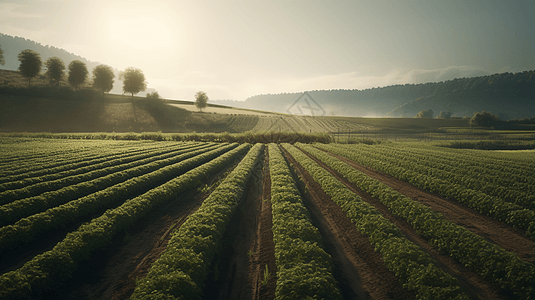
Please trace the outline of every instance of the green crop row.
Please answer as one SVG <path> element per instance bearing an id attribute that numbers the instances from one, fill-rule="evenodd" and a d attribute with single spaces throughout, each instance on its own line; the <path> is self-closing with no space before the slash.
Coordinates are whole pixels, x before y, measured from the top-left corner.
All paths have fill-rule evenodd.
<path id="1" fill-rule="evenodd" d="M 461 203 L 482 213 L 509 224 L 516 228 L 526 230 L 526 235 L 535 240 L 535 211 L 528 209 L 516 204 L 505 201 L 503 199 L 486 194 L 478 190 L 470 189 L 460 185 L 452 183 L 415 172 L 401 167 L 397 167 L 387 161 L 386 154 L 383 160 L 378 160 L 363 156 L 356 151 L 353 151 L 339 147 L 335 147 L 328 145 L 317 144 L 317 147 L 322 148 L 378 170 L 386 173 L 420 188 L 439 194 L 449 199 L 453 199 Z"/>
<path id="2" fill-rule="evenodd" d="M 48 142 L 42 139 L 24 138 L 12 138 L 0 137 L 0 147 L 4 155 L 0 159 L 0 164 L 2 167 L 22 163 L 28 163 L 28 161 L 40 161 L 50 159 L 54 160 L 58 157 L 67 155 L 74 158 L 79 152 L 83 154 L 89 152 L 94 148 L 98 146 L 104 146 L 106 150 L 116 151 L 122 148 L 127 148 L 136 145 L 135 143 L 129 143 L 122 142 L 114 144 L 107 142 L 99 142 L 92 141 L 88 143 L 87 141 L 52 141 Z"/>
<path id="3" fill-rule="evenodd" d="M 3 195 L 5 191 L 18 189 L 27 187 L 28 188 L 32 185 L 43 183 L 64 178 L 78 175 L 105 168 L 143 159 L 149 157 L 167 154 L 172 155 L 173 152 L 194 147 L 200 144 L 186 143 L 182 143 L 174 146 L 163 148 L 159 148 L 141 151 L 137 150 L 124 153 L 120 152 L 103 158 L 98 161 L 93 161 L 91 164 L 80 167 L 75 164 L 66 165 L 69 169 L 55 173 L 33 177 L 17 178 L 11 181 L 0 184 L 0 195 Z M 0 200 L 0 203 L 7 203 L 6 201 Z"/>
<path id="4" fill-rule="evenodd" d="M 188 159 L 185 157 L 179 162 L 140 176 L 132 178 L 126 181 L 89 195 L 49 209 L 43 212 L 29 216 L 18 221 L 14 224 L 5 226 L 0 228 L 0 253 L 16 245 L 33 241 L 38 234 L 63 226 L 70 224 L 80 219 L 91 215 L 100 209 L 105 209 L 120 203 L 129 197 L 132 197 L 185 172 L 200 163 L 202 163 L 235 147 L 235 144 L 223 147 L 202 154 L 198 152 L 199 156 Z"/>
<path id="5" fill-rule="evenodd" d="M 29 177 L 39 176 L 56 173 L 61 171 L 68 170 L 71 166 L 67 167 L 66 165 L 73 164 L 77 164 L 83 166 L 104 161 L 110 156 L 121 152 L 142 151 L 145 149 L 153 149 L 158 147 L 163 147 L 164 145 L 139 144 L 131 147 L 115 147 L 106 142 L 101 145 L 94 145 L 90 147 L 82 149 L 70 149 L 69 144 L 63 145 L 56 145 L 54 146 L 63 148 L 63 152 L 56 155 L 40 158 L 12 163 L 5 167 L 0 172 L 0 183 L 23 179 Z M 42 147 L 47 144 L 42 141 L 34 146 L 38 147 Z"/>
<path id="6" fill-rule="evenodd" d="M 463 186 L 468 189 L 474 189 L 502 199 L 508 202 L 517 204 L 529 209 L 535 208 L 535 188 L 534 186 L 535 180 L 532 175 L 523 175 L 518 168 L 500 172 L 492 171 L 486 168 L 479 167 L 467 166 L 458 161 L 458 156 L 446 155 L 439 157 L 432 151 L 419 151 L 415 153 L 414 149 L 406 146 L 399 149 L 384 149 L 380 148 L 368 149 L 368 151 L 358 151 L 362 154 L 365 154 L 368 159 L 375 159 L 383 162 L 387 162 L 391 165 L 413 171 L 423 175 L 429 176 Z M 473 161 L 478 160 L 474 156 Z"/>
<path id="7" fill-rule="evenodd" d="M 377 180 L 371 178 L 337 159 L 322 151 L 306 145 L 299 145 L 304 149 L 341 174 L 351 182 L 363 190 L 380 200 L 395 215 L 403 218 L 424 237 L 428 238 L 431 245 L 450 254 L 454 258 L 474 272 L 479 274 L 489 281 L 494 283 L 497 287 L 510 290 L 522 299 L 535 299 L 535 265 L 521 260 L 516 254 L 509 252 L 464 228 L 446 219 L 443 215 L 420 203 L 415 201 Z M 351 155 L 341 150 L 336 152 L 341 155 Z"/>
<path id="8" fill-rule="evenodd" d="M 312 225 L 308 210 L 304 206 L 300 194 L 287 163 L 278 148 L 275 144 L 269 144 L 269 167 L 271 179 L 271 200 L 273 221 L 272 228 L 277 270 L 276 299 L 341 299 L 341 295 L 332 272 L 332 263 L 331 256 L 323 249 L 321 236 L 317 228 Z"/>
<path id="9" fill-rule="evenodd" d="M 356 226 L 358 231 L 368 236 L 371 244 L 374 245 L 376 251 L 380 252 L 386 265 L 399 279 L 407 290 L 415 293 L 417 299 L 470 299 L 461 288 L 457 280 L 437 266 L 436 260 L 418 246 L 406 238 L 404 236 L 400 229 L 383 216 L 376 208 L 362 200 L 362 198 L 353 192 L 331 174 L 298 149 L 290 145 L 283 145 L 289 152 L 322 187 L 325 192 L 331 197 L 332 201 L 338 204 Z M 319 157 L 324 154 L 315 152 L 309 147 L 299 146 Z"/>
<path id="10" fill-rule="evenodd" d="M 158 169 L 212 149 L 219 146 L 216 145 L 211 147 L 199 149 L 195 151 L 182 151 L 186 153 L 169 158 L 139 166 L 138 167 L 136 162 L 132 162 L 127 164 L 130 168 L 88 181 L 65 187 L 55 191 L 46 192 L 40 195 L 19 200 L 0 206 L 0 225 L 2 226 L 13 223 L 21 218 L 25 217 L 68 202 L 75 199 L 97 192 L 126 180 L 134 178 Z"/>
<path id="11" fill-rule="evenodd" d="M 203 203 L 199 209 L 188 218 L 172 236 L 165 251 L 152 265 L 146 277 L 137 281 L 135 290 L 130 299 L 201 299 L 204 283 L 207 277 L 211 263 L 219 250 L 223 234 L 226 232 L 228 225 L 245 190 L 247 184 L 251 176 L 256 162 L 260 159 L 264 146 L 260 144 L 256 144 L 239 164 L 211 194 Z"/>
<path id="12" fill-rule="evenodd" d="M 36 180 L 38 183 L 16 189 L 0 192 L 0 204 L 6 204 L 18 200 L 38 195 L 46 192 L 60 189 L 69 186 L 103 177 L 114 173 L 156 161 L 166 159 L 189 151 L 208 146 L 207 144 L 194 147 L 186 147 L 175 148 L 171 151 L 165 151 L 165 153 L 158 153 L 150 152 L 122 158 L 114 159 L 109 159 L 108 161 L 83 168 L 88 172 L 69 176 L 69 171 L 62 172 L 65 176 L 61 178 L 53 180 L 46 180 L 46 176 L 35 178 L 29 178 L 32 180 Z M 22 180 L 17 182 L 23 184 L 26 180 Z M 80 169 L 74 169 L 72 170 L 78 173 Z"/>
<path id="13" fill-rule="evenodd" d="M 128 200 L 119 207 L 106 211 L 103 215 L 80 227 L 75 231 L 70 233 L 51 250 L 36 256 L 17 270 L 8 272 L 0 276 L 0 299 L 10 300 L 15 299 L 33 299 L 39 296 L 42 292 L 59 286 L 71 277 L 80 262 L 89 258 L 94 251 L 102 248 L 109 244 L 118 234 L 123 232 L 144 216 L 156 205 L 176 199 L 181 193 L 199 186 L 202 182 L 225 166 L 231 160 L 243 154 L 249 146 L 244 144 L 222 155 L 214 152 L 200 155 L 189 161 L 190 166 L 198 165 L 202 162 L 212 158 L 212 160 L 135 198 Z M 238 145 L 230 145 L 234 147 Z"/>

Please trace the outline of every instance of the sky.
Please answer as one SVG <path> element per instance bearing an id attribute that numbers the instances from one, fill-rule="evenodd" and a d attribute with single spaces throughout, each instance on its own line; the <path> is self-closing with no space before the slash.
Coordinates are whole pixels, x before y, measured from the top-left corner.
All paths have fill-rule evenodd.
<path id="1" fill-rule="evenodd" d="M 322 0 L 196 0 L 192 1 L 174 0 L 15 0 L 0 0 L 0 32 L 33 40 L 42 44 L 58 47 L 91 60 L 109 65 L 120 70 L 132 67 L 141 69 L 147 78 L 148 87 L 156 89 L 162 97 L 174 99 L 193 99 L 197 91 L 205 91 L 210 99 L 244 100 L 248 97 L 260 94 L 339 89 L 362 89 L 398 84 L 431 82 L 506 72 L 517 72 L 535 69 L 535 0 L 398 0 Z"/>

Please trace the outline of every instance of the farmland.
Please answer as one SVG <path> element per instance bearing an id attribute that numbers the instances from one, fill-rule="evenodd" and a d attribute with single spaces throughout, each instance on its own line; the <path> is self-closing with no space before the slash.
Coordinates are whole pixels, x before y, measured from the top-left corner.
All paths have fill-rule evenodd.
<path id="1" fill-rule="evenodd" d="M 25 134 L 0 136 L 0 299 L 303 299 L 307 297 L 336 299 L 535 299 L 535 158 L 533 151 L 493 151 L 450 148 L 441 142 L 393 142 L 334 144 L 317 142 L 321 135 L 304 143 L 290 137 L 291 141 L 254 139 L 252 133 L 241 136 L 198 134 L 191 138 L 178 135 L 155 134 L 156 138 L 108 138 L 94 134 L 50 135 Z M 331 130 L 327 121 L 279 118 L 287 126 L 309 126 L 311 133 Z M 259 126 L 274 127 L 264 122 L 278 117 L 249 116 L 231 121 L 234 127 Z M 354 130 L 367 130 L 349 122 Z"/>

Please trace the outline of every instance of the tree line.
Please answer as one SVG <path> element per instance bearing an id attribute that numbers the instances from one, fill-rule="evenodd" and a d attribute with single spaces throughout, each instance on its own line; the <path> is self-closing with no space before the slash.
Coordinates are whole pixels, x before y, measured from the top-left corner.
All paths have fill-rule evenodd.
<path id="1" fill-rule="evenodd" d="M 64 61 L 57 57 L 51 57 L 43 63 L 46 70 L 44 74 L 50 81 L 51 85 L 59 86 L 60 82 L 66 77 L 68 84 L 76 90 L 82 85 L 88 82 L 89 73 L 86 63 L 79 60 L 72 60 L 66 68 Z M 18 55 L 18 60 L 20 63 L 18 70 L 28 81 L 28 87 L 31 87 L 32 79 L 36 78 L 41 72 L 43 64 L 39 53 L 29 49 L 21 51 Z M 142 70 L 131 67 L 120 73 L 119 79 L 123 79 L 123 93 L 129 93 L 133 96 L 138 93 L 145 90 L 147 86 L 146 80 Z M 115 80 L 115 74 L 110 66 L 101 64 L 93 68 L 91 80 L 93 88 L 99 90 L 103 93 L 108 93 L 112 90 Z M 0 47 L 0 64 L 5 64 L 3 53 Z"/>
<path id="2" fill-rule="evenodd" d="M 46 70 L 44 74 L 50 81 L 50 84 L 58 87 L 61 81 L 66 76 L 69 84 L 77 91 L 80 86 L 87 82 L 89 73 L 86 63 L 79 60 L 74 60 L 69 63 L 68 68 L 68 74 L 65 73 L 66 66 L 60 58 L 56 57 L 51 57 L 44 62 Z M 20 64 L 18 69 L 22 76 L 28 78 L 28 87 L 31 87 L 31 80 L 38 76 L 41 72 L 43 64 L 39 53 L 29 49 L 19 52 L 18 59 Z M 146 89 L 147 83 L 142 70 L 131 67 L 120 73 L 119 79 L 123 80 L 123 92 L 132 94 L 132 100 L 134 95 Z M 113 88 L 115 74 L 110 66 L 102 64 L 95 66 L 92 72 L 92 87 L 105 93 L 109 93 Z M 207 107 L 207 103 L 209 99 L 205 92 L 200 91 L 195 94 L 195 105 L 200 111 Z M 147 94 L 147 99 L 160 99 L 158 93 Z M 5 62 L 2 49 L 0 47 L 0 64 L 4 66 Z"/>

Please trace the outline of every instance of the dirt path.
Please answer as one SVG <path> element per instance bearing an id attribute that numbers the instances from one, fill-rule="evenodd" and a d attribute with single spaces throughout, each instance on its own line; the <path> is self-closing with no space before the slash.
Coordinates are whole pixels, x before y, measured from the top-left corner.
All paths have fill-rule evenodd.
<path id="1" fill-rule="evenodd" d="M 230 223 L 223 237 L 221 253 L 214 260 L 204 292 L 203 299 L 209 300 L 222 299 L 220 300 L 233 299 L 252 299 L 253 291 L 253 285 L 249 277 L 253 262 L 252 258 L 254 250 L 252 250 L 255 244 L 261 211 L 263 187 L 262 182 L 262 168 L 263 164 L 261 161 L 253 167 L 252 175 L 245 190 L 245 195 Z"/>
<path id="2" fill-rule="evenodd" d="M 314 225 L 319 228 L 327 252 L 332 256 L 334 267 L 334 275 L 340 286 L 344 299 L 414 299 L 414 295 L 404 289 L 399 281 L 395 276 L 385 265 L 380 254 L 374 251 L 374 247 L 370 244 L 368 237 L 358 232 L 355 226 L 338 205 L 334 203 L 317 182 L 285 151 L 285 155 L 297 170 L 298 176 L 302 178 L 306 187 L 304 202 L 311 215 Z M 304 191 L 304 185 L 299 188 Z"/>
<path id="3" fill-rule="evenodd" d="M 274 246 L 272 230 L 271 189 L 271 179 L 269 169 L 269 155 L 266 147 L 264 155 L 263 173 L 262 180 L 262 195 L 260 200 L 259 213 L 257 220 L 256 237 L 255 242 L 249 250 L 254 255 L 250 255 L 249 272 L 248 280 L 251 287 L 251 299 L 257 300 L 266 299 L 274 299 L 276 286 L 276 263 L 274 253 Z M 264 277 L 264 272 L 266 265 L 271 276 L 266 285 L 262 284 Z"/>
<path id="4" fill-rule="evenodd" d="M 484 280 L 481 276 L 470 271 L 466 268 L 447 255 L 439 253 L 436 249 L 432 248 L 423 237 L 419 236 L 410 225 L 403 219 L 392 214 L 385 205 L 381 203 L 379 199 L 375 198 L 363 191 L 347 180 L 340 174 L 322 163 L 314 157 L 308 155 L 321 166 L 331 173 L 351 190 L 360 196 L 363 200 L 372 205 L 401 230 L 405 237 L 422 248 L 426 252 L 438 262 L 438 266 L 451 275 L 457 278 L 461 286 L 475 298 L 481 297 L 481 299 L 508 299 L 510 295 L 507 295 L 499 291 L 488 282 Z"/>
<path id="5" fill-rule="evenodd" d="M 535 241 L 525 237 L 524 232 L 492 218 L 484 215 L 455 201 L 449 200 L 413 186 L 392 176 L 383 173 L 366 167 L 346 158 L 330 153 L 329 153 L 372 178 L 378 180 L 410 198 L 423 204 L 442 214 L 449 220 L 468 229 L 474 233 L 479 235 L 491 242 L 507 250 L 515 253 L 522 259 L 529 262 L 535 262 Z"/>

